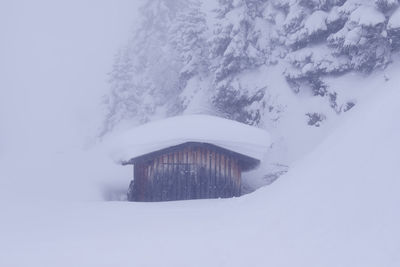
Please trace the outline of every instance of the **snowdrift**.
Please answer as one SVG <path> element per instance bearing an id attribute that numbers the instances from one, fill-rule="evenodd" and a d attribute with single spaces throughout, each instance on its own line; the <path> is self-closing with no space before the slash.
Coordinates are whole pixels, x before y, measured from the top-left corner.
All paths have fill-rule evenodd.
<path id="1" fill-rule="evenodd" d="M 0 265 L 6 266 L 155 266 L 303 266 L 396 267 L 400 265 L 400 215 L 399 211 L 400 201 L 400 167 L 397 153 L 400 149 L 400 106 L 396 103 L 400 96 L 400 91 L 395 88 L 398 81 L 394 79 L 373 98 L 367 101 L 352 112 L 345 123 L 313 152 L 272 185 L 240 198 L 219 200 L 183 201 L 163 203 L 94 202 L 76 203 L 18 204 L 14 203 L 2 204 L 2 214 L 0 250 Z"/>

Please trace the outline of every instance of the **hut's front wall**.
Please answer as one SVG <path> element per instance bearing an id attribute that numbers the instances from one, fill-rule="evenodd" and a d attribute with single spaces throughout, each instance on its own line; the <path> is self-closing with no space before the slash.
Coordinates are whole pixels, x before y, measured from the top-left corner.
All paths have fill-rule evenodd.
<path id="1" fill-rule="evenodd" d="M 128 199 L 132 201 L 165 201 L 191 199 L 212 198 L 224 198 L 236 196 L 240 196 L 241 180 L 241 172 L 238 160 L 234 155 L 221 150 L 216 147 L 199 145 L 189 145 L 173 151 L 167 152 L 150 159 L 138 161 L 134 165 L 134 181 L 130 188 L 128 195 Z"/>

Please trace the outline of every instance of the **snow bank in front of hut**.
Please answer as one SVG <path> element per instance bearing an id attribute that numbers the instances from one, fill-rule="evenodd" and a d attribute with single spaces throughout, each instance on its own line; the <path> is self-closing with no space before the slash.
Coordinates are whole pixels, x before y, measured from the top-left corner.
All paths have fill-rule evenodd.
<path id="1" fill-rule="evenodd" d="M 40 205 L 28 199 L 25 203 L 1 202 L 0 253 L 0 266 L 35 267 L 49 266 L 66 267 L 76 266 L 95 267 L 122 266 L 167 267 L 241 267 L 245 266 L 260 267 L 396 267 L 400 266 L 400 212 L 400 167 L 398 153 L 400 149 L 400 107 L 398 103 L 400 92 L 397 87 L 400 77 L 393 76 L 368 103 L 358 105 L 346 122 L 339 128 L 312 153 L 294 166 L 288 173 L 272 185 L 240 198 L 152 203 L 118 202 L 71 202 L 60 203 L 51 201 Z M 393 88 L 388 91 L 387 85 Z"/>
<path id="2" fill-rule="evenodd" d="M 264 130 L 234 121 L 213 116 L 205 115 L 184 115 L 170 118 L 149 123 L 129 130 L 116 136 L 111 137 L 109 144 L 112 157 L 116 161 L 126 161 L 132 158 L 169 147 L 189 142 L 197 142 L 210 143 L 241 154 L 261 160 L 264 158 L 270 144 L 270 135 Z"/>

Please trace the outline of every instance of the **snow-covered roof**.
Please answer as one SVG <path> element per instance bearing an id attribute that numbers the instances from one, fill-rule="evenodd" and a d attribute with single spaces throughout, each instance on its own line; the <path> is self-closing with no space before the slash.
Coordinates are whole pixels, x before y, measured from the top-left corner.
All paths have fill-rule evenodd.
<path id="1" fill-rule="evenodd" d="M 267 131 L 258 128 L 234 121 L 213 116 L 205 115 L 183 115 L 148 123 L 131 129 L 124 132 L 113 138 L 112 145 L 112 156 L 117 162 L 122 162 L 159 150 L 189 142 L 194 142 L 209 143 L 255 159 L 262 160 L 270 144 L 270 137 Z"/>

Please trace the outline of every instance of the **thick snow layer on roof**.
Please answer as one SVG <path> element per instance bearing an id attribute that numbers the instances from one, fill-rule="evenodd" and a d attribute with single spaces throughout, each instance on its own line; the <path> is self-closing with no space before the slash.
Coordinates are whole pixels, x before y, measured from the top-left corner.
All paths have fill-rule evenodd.
<path id="1" fill-rule="evenodd" d="M 232 151 L 257 159 L 262 160 L 270 144 L 270 138 L 268 133 L 261 129 L 234 121 L 212 116 L 204 115 L 185 115 L 170 118 L 149 123 L 129 130 L 112 138 L 111 145 L 111 150 L 112 156 L 115 160 L 120 162 L 166 148 L 188 142 L 200 142 L 213 144 Z"/>

